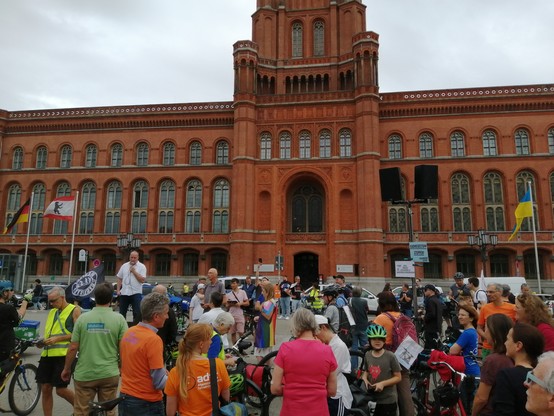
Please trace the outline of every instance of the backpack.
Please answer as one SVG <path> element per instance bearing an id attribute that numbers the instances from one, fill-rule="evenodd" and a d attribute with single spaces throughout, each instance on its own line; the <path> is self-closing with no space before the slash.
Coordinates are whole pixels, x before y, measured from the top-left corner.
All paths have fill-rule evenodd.
<path id="1" fill-rule="evenodd" d="M 350 321 L 349 312 L 351 317 L 350 308 L 346 304 L 340 307 L 337 307 L 339 314 L 339 327 L 337 335 L 347 346 L 349 349 L 352 345 L 352 325 Z"/>
<path id="2" fill-rule="evenodd" d="M 410 337 L 414 342 L 418 343 L 417 331 L 414 324 L 410 318 L 403 314 L 401 314 L 398 318 L 394 318 L 390 313 L 386 312 L 385 311 L 385 315 L 393 322 L 392 337 L 392 347 L 389 349 L 393 352 L 395 352 L 400 344 L 403 342 L 406 337 Z"/>

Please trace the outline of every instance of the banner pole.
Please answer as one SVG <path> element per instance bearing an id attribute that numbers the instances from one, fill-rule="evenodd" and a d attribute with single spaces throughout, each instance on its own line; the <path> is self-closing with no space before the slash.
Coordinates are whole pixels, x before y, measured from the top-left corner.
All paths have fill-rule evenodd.
<path id="1" fill-rule="evenodd" d="M 74 207 L 73 218 L 73 222 L 72 239 L 70 253 L 69 269 L 68 274 L 68 285 L 72 284 L 71 283 L 72 270 L 73 260 L 73 256 L 75 237 L 75 232 L 77 220 L 77 209 L 79 198 L 79 191 L 77 191 L 76 194 Z"/>

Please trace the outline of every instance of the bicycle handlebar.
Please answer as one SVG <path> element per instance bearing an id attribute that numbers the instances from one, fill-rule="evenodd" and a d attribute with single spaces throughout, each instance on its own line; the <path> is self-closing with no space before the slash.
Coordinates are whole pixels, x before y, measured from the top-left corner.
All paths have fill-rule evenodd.
<path id="1" fill-rule="evenodd" d="M 433 366 L 444 366 L 448 368 L 452 373 L 453 375 L 457 375 L 459 376 L 461 381 L 463 381 L 468 375 L 464 373 L 458 371 L 453 368 L 449 363 L 442 361 L 437 361 L 433 362 L 428 363 Z M 480 376 L 473 376 L 477 379 L 480 380 Z"/>

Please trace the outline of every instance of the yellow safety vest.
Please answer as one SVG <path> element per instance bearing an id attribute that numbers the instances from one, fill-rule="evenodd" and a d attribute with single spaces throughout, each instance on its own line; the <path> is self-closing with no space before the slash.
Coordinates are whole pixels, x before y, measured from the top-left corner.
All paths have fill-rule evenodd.
<path id="1" fill-rule="evenodd" d="M 314 288 L 312 288 L 312 289 L 309 293 L 309 297 L 313 297 L 314 299 L 311 303 L 312 308 L 317 310 L 321 310 L 322 309 L 324 305 L 322 300 L 319 296 L 319 290 Z"/>
<path id="2" fill-rule="evenodd" d="M 225 361 L 226 357 L 225 355 L 225 351 L 222 338 L 221 339 L 221 335 L 214 330 L 212 328 L 212 334 L 211 339 L 212 339 L 216 336 L 220 337 L 221 343 L 221 348 L 220 350 L 217 358 L 219 358 L 224 361 Z M 209 355 L 206 353 L 201 355 L 206 357 Z"/>
<path id="3" fill-rule="evenodd" d="M 66 321 L 72 313 L 75 308 L 74 304 L 68 304 L 61 312 L 56 308 L 50 310 L 46 323 L 45 328 L 47 332 L 45 332 L 45 338 L 48 338 L 52 336 L 63 335 L 67 335 L 72 333 L 66 328 Z M 46 357 L 62 357 L 66 356 L 70 342 L 69 340 L 67 341 L 62 341 L 51 345 L 45 346 L 41 356 Z"/>

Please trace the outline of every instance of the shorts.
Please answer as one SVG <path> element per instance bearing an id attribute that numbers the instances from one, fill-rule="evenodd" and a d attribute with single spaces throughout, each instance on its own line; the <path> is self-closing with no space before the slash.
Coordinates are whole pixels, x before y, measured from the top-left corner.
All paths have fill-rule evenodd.
<path id="1" fill-rule="evenodd" d="M 235 317 L 235 322 L 231 327 L 229 331 L 229 334 L 233 334 L 237 333 L 244 334 L 245 322 L 244 316 L 240 318 L 239 317 Z"/>
<path id="2" fill-rule="evenodd" d="M 41 357 L 38 365 L 38 369 L 36 379 L 37 382 L 43 384 L 50 384 L 56 387 L 62 388 L 66 387 L 70 384 L 61 379 L 61 374 L 64 368 L 65 364 L 65 356 L 61 357 Z"/>

